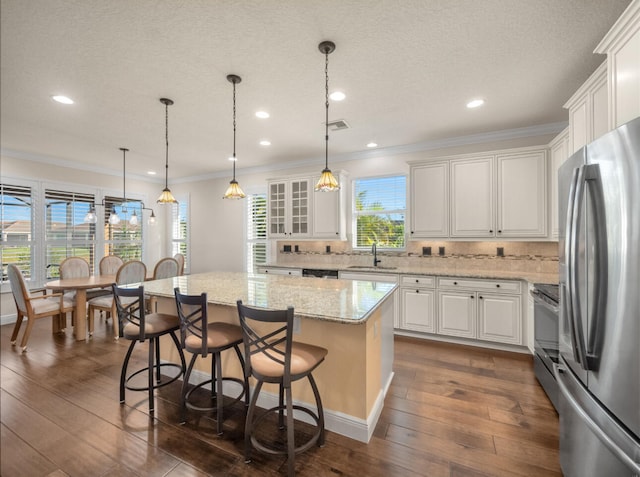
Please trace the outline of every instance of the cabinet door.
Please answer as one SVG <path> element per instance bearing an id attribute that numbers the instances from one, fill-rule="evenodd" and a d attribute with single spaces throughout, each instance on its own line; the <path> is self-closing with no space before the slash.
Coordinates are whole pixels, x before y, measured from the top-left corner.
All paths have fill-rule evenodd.
<path id="1" fill-rule="evenodd" d="M 290 182 L 290 205 L 289 209 L 290 215 L 289 219 L 290 223 L 290 234 L 294 236 L 306 236 L 310 234 L 309 225 L 310 203 L 310 181 L 307 179 L 302 179 L 298 180 L 294 180 Z"/>
<path id="2" fill-rule="evenodd" d="M 268 219 L 269 227 L 268 231 L 270 236 L 283 236 L 287 232 L 286 227 L 286 209 L 287 205 L 286 196 L 286 183 L 282 182 L 278 183 L 269 183 L 269 198 Z"/>
<path id="3" fill-rule="evenodd" d="M 446 161 L 412 167 L 410 177 L 410 230 L 411 238 L 436 237 L 448 237 L 449 227 L 449 165 Z"/>
<path id="4" fill-rule="evenodd" d="M 451 237 L 494 237 L 494 214 L 495 210 L 494 187 L 494 165 L 492 156 L 467 159 L 452 160 L 450 164 L 451 170 Z"/>
<path id="5" fill-rule="evenodd" d="M 485 294 L 478 294 L 478 338 L 484 340 L 514 344 L 522 344 L 521 319 L 522 313 L 520 296 L 495 295 Z"/>
<path id="6" fill-rule="evenodd" d="M 431 333 L 435 332 L 434 314 L 435 309 L 434 294 L 434 290 L 417 289 L 402 289 L 402 306 L 400 327 L 403 329 Z"/>
<path id="7" fill-rule="evenodd" d="M 497 237 L 545 237 L 547 233 L 547 183 L 546 150 L 501 155 L 497 155 L 497 166 L 498 170 L 497 179 Z"/>
<path id="8" fill-rule="evenodd" d="M 442 292 L 438 292 L 439 302 L 438 325 L 437 331 L 439 334 L 470 338 L 476 338 L 476 301 L 474 292 L 464 293 Z"/>
<path id="9" fill-rule="evenodd" d="M 569 141 L 568 136 L 569 132 L 567 128 L 554 139 L 550 145 L 551 165 L 550 182 L 550 195 L 551 199 L 550 212 L 550 216 L 551 238 L 557 240 L 559 231 L 558 174 L 558 169 L 568 157 L 568 149 Z"/>

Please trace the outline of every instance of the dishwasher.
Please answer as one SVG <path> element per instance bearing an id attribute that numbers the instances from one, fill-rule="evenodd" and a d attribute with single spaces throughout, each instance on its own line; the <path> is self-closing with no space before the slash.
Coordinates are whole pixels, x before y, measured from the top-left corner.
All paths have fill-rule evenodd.
<path id="1" fill-rule="evenodd" d="M 330 279 L 338 279 L 338 271 L 330 269 L 302 269 L 302 277 L 314 277 Z"/>

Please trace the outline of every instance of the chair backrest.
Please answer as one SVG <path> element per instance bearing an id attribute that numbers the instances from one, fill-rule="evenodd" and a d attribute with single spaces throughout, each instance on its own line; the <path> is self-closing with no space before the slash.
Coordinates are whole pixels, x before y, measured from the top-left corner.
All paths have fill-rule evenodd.
<path id="1" fill-rule="evenodd" d="M 154 270 L 153 278 L 156 279 L 168 278 L 175 277 L 179 275 L 179 263 L 173 258 L 168 257 L 162 259 L 155 265 Z"/>
<path id="2" fill-rule="evenodd" d="M 146 278 L 146 267 L 143 262 L 136 260 L 132 260 L 123 264 L 118 270 L 116 276 L 116 284 L 121 285 L 144 282 Z"/>
<path id="3" fill-rule="evenodd" d="M 113 255 L 107 255 L 100 260 L 99 265 L 99 271 L 101 275 L 116 275 L 119 268 L 123 265 L 124 261 L 120 257 Z"/>
<path id="4" fill-rule="evenodd" d="M 146 339 L 145 334 L 145 323 L 144 288 L 142 285 L 136 288 L 127 288 L 119 287 L 115 284 L 111 285 L 117 312 L 119 328 L 119 336 L 123 336 L 123 330 L 126 325 L 130 323 L 138 327 L 139 331 L 138 340 L 143 341 Z"/>
<path id="5" fill-rule="evenodd" d="M 294 313 L 294 308 L 290 306 L 284 310 L 270 310 L 260 309 L 243 305 L 241 300 L 237 300 L 237 305 L 242 332 L 245 352 L 246 370 L 247 377 L 252 373 L 251 357 L 260 353 L 275 363 L 284 367 L 283 383 L 286 388 L 291 385 L 291 357 Z M 256 325 L 261 324 L 258 331 Z"/>
<path id="6" fill-rule="evenodd" d="M 179 267 L 179 271 L 178 275 L 182 276 L 184 273 L 184 269 L 185 259 L 184 255 L 180 253 L 176 253 L 173 258 L 178 262 Z"/>
<path id="7" fill-rule="evenodd" d="M 181 294 L 177 286 L 174 290 L 176 305 L 180 322 L 180 327 L 181 343 L 183 350 L 185 347 L 185 341 L 189 335 L 194 335 L 201 339 L 202 347 L 199 353 L 202 357 L 206 357 L 208 352 L 207 340 L 208 340 L 207 330 L 208 330 L 207 294 L 203 293 L 200 295 L 187 295 Z"/>
<path id="8" fill-rule="evenodd" d="M 20 312 L 26 315 L 28 311 L 27 308 L 27 299 L 30 295 L 24 277 L 16 265 L 9 263 L 7 272 L 13 296 L 17 307 Z"/>
<path id="9" fill-rule="evenodd" d="M 68 257 L 60 263 L 59 270 L 61 279 L 78 278 L 82 278 L 89 277 L 91 273 L 89 264 L 83 257 Z"/>

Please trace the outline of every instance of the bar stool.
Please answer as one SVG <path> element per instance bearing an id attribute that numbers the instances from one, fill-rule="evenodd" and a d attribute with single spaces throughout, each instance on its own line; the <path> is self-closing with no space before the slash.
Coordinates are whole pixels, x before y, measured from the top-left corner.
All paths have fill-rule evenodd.
<path id="1" fill-rule="evenodd" d="M 160 313 L 145 313 L 144 287 L 140 286 L 136 288 L 123 288 L 113 284 L 112 288 L 121 336 L 131 341 L 122 366 L 120 382 L 120 402 L 125 403 L 125 389 L 148 392 L 150 414 L 154 414 L 154 390 L 172 383 L 185 374 L 186 364 L 183 352 L 175 333 L 179 328 L 179 321 L 178 316 Z M 148 366 L 126 375 L 131 355 L 136 344 L 148 341 Z M 172 339 L 178 351 L 181 361 L 181 365 L 173 363 L 160 363 L 160 336 L 169 335 Z M 137 386 L 129 382 L 135 377 L 147 371 L 147 386 Z M 179 371 L 176 376 L 163 380 L 161 373 L 162 368 L 173 368 Z"/>
<path id="2" fill-rule="evenodd" d="M 216 411 L 217 427 L 218 436 L 222 434 L 223 414 L 224 407 L 230 407 L 245 397 L 245 408 L 249 403 L 249 388 L 248 379 L 245 369 L 245 362 L 239 347 L 243 342 L 241 326 L 228 323 L 208 321 L 207 294 L 195 295 L 183 295 L 177 286 L 174 290 L 180 325 L 181 342 L 182 348 L 192 354 L 188 367 L 184 376 L 181 394 L 181 425 L 186 422 L 186 409 L 202 412 Z M 211 353 L 211 379 L 198 384 L 187 391 L 191 374 L 195 363 L 198 357 L 206 358 Z M 232 347 L 235 351 L 242 368 L 243 378 L 223 377 L 221 353 Z M 198 406 L 191 398 L 194 392 L 210 384 L 211 386 L 210 398 L 213 405 L 208 407 Z M 224 402 L 223 381 L 232 381 L 242 385 L 242 390 L 239 395 L 225 405 Z"/>
<path id="3" fill-rule="evenodd" d="M 251 462 L 252 447 L 266 454 L 279 455 L 287 455 L 289 477 L 295 474 L 295 455 L 307 450 L 316 443 L 321 447 L 324 445 L 324 418 L 321 400 L 312 372 L 324 359 L 327 354 L 327 349 L 308 344 L 293 342 L 293 329 L 294 307 L 289 307 L 285 310 L 264 310 L 243 305 L 240 299 L 237 304 L 243 335 L 247 376 L 253 376 L 257 381 L 247 414 L 245 426 L 245 463 Z M 255 431 L 259 423 L 274 411 L 278 411 L 278 425 L 280 430 L 286 428 L 286 449 L 275 445 L 267 446 L 259 441 L 255 435 Z M 294 439 L 294 410 L 306 413 L 316 422 L 316 432 L 305 443 L 296 447 Z M 315 397 L 317 411 L 293 403 L 291 383 L 305 377 L 309 380 Z M 279 405 L 256 414 L 256 402 L 264 382 L 279 384 Z M 283 413 L 286 409 L 286 427 Z"/>

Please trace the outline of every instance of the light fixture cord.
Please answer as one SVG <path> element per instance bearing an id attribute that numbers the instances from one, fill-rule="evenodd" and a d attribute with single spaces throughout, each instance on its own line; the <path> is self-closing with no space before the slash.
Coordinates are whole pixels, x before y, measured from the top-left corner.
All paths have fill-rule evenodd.
<path id="1" fill-rule="evenodd" d="M 168 141 L 168 102 L 165 102 L 165 131 L 166 151 L 165 174 L 165 189 L 168 189 L 168 146 L 169 148 Z"/>
<path id="2" fill-rule="evenodd" d="M 328 129 L 328 118 L 329 104 L 328 81 L 328 57 L 329 53 L 328 48 L 325 51 L 325 169 L 328 169 L 328 142 L 329 138 Z"/>
<path id="3" fill-rule="evenodd" d="M 126 148 L 122 148 L 123 154 L 123 213 L 127 212 L 126 211 Z"/>
<path id="4" fill-rule="evenodd" d="M 235 181 L 236 165 L 236 107 L 236 82 L 234 79 L 233 84 L 233 162 L 233 181 Z"/>

